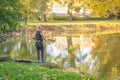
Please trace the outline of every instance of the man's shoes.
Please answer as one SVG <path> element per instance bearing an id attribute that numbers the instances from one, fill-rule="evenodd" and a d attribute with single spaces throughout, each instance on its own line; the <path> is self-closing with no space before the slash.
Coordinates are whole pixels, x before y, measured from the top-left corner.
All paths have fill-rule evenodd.
<path id="1" fill-rule="evenodd" d="M 38 60 L 37 62 L 40 63 L 44 63 L 46 61 L 42 60 Z"/>
<path id="2" fill-rule="evenodd" d="M 46 61 L 42 60 L 42 64 L 43 63 Z"/>
<path id="3" fill-rule="evenodd" d="M 43 61 L 39 60 L 36 62 L 40 63 Z"/>

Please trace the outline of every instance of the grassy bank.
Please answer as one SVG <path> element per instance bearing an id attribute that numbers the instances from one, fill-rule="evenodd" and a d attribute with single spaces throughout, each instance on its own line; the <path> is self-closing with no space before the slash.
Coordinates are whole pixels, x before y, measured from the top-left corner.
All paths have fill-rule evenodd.
<path id="1" fill-rule="evenodd" d="M 70 21 L 60 20 L 56 20 L 54 21 L 43 22 L 37 21 L 30 21 L 29 20 L 28 25 L 72 25 L 85 24 L 109 24 L 107 23 L 112 24 L 120 24 L 120 20 L 88 20 L 74 21 Z M 25 22 L 21 22 L 22 26 L 24 23 Z"/>
<path id="2" fill-rule="evenodd" d="M 0 80 L 104 80 L 106 79 L 97 78 L 90 75 L 78 74 L 70 72 L 68 72 L 61 70 L 56 69 L 52 69 L 45 67 L 41 66 L 40 63 L 25 63 L 27 64 L 23 63 L 9 62 L 0 62 Z"/>

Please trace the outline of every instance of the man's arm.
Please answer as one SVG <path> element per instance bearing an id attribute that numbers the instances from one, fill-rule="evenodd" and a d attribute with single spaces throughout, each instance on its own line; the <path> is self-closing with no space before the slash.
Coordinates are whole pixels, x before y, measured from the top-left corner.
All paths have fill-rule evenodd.
<path id="1" fill-rule="evenodd" d="M 47 39 L 45 38 L 43 33 L 41 32 L 40 34 L 43 40 L 47 41 Z"/>

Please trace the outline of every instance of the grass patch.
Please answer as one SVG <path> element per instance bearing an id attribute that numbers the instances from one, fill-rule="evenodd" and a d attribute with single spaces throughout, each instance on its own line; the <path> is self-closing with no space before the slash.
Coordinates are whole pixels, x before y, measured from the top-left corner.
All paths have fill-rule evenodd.
<path id="1" fill-rule="evenodd" d="M 56 69 L 52 69 L 45 67 L 42 66 L 38 63 L 26 63 L 28 64 L 24 63 L 8 62 L 0 62 L 0 80 L 104 80 L 106 79 L 98 78 L 94 77 L 90 75 L 78 74 L 70 72 L 66 72 L 61 70 Z"/>
<path id="2" fill-rule="evenodd" d="M 30 21 L 29 20 L 28 25 L 73 25 L 86 24 L 120 24 L 120 20 L 85 20 L 75 21 L 71 21 L 59 20 L 56 20 L 52 21 L 44 22 L 34 21 Z M 22 25 L 25 23 L 21 22 L 21 26 Z"/>

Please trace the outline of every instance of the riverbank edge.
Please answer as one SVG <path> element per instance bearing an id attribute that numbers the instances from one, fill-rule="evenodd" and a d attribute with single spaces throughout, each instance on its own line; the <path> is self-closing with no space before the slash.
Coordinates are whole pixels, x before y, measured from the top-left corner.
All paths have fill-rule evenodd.
<path id="1" fill-rule="evenodd" d="M 39 79 L 44 80 L 48 79 L 46 80 L 105 80 L 107 79 L 99 78 L 98 78 L 94 76 L 87 74 L 78 73 L 70 72 L 66 71 L 61 69 L 51 68 L 47 66 L 46 67 L 42 65 L 46 65 L 45 64 L 47 65 L 47 63 L 25 63 L 9 62 L 0 62 L 0 79 L 2 80 L 6 79 L 4 80 L 8 79 L 7 80 L 19 79 L 23 80 L 22 79 L 30 80 L 29 79 L 33 80 L 37 80 Z"/>

